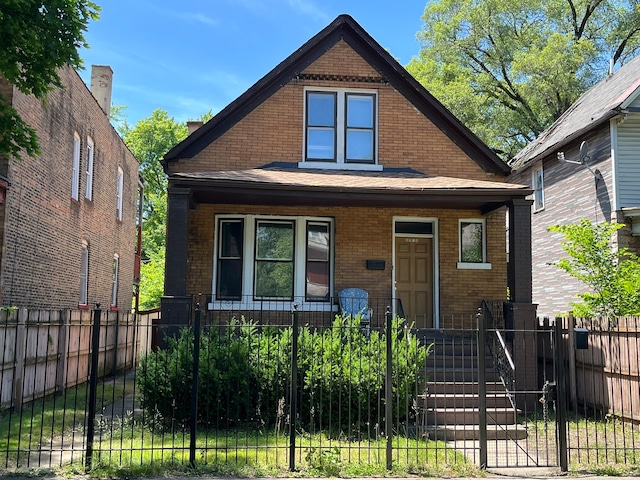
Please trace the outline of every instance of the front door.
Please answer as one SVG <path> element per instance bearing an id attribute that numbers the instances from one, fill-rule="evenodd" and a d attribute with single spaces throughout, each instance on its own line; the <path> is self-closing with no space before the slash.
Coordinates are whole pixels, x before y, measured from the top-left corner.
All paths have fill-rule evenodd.
<path id="1" fill-rule="evenodd" d="M 396 297 L 401 300 L 405 318 L 416 328 L 434 328 L 433 317 L 433 239 L 422 237 L 410 237 L 396 236 L 395 266 L 395 285 Z"/>

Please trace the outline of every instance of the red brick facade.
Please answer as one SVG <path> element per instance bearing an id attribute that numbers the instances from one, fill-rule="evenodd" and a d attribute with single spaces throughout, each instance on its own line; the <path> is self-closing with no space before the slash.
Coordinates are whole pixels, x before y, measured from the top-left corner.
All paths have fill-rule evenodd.
<path id="1" fill-rule="evenodd" d="M 117 307 L 124 310 L 131 309 L 135 245 L 136 205 L 138 190 L 138 163 L 124 144 L 107 117 L 77 73 L 70 68 L 60 72 L 65 89 L 54 89 L 44 103 L 13 89 L 12 104 L 26 122 L 38 131 L 41 153 L 38 157 L 24 156 L 23 160 L 4 159 L 1 172 L 11 182 L 5 204 L 0 207 L 2 249 L 0 280 L 3 305 L 22 306 L 36 308 L 77 308 L 79 304 L 82 241 L 88 245 L 89 255 L 87 305 L 92 308 L 98 302 L 105 308 L 110 308 L 114 254 L 119 256 L 119 274 Z M 78 201 L 72 198 L 72 171 L 75 131 L 81 139 Z M 85 198 L 87 155 L 87 140 L 90 136 L 94 143 L 94 160 L 92 200 Z M 119 166 L 124 174 L 123 221 L 116 220 L 117 175 Z M 6 81 L 0 80 L 3 94 L 9 87 Z"/>

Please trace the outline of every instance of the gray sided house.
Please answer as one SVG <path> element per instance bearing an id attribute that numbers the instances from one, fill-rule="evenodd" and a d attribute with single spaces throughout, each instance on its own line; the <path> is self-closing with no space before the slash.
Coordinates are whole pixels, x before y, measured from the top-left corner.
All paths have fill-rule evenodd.
<path id="1" fill-rule="evenodd" d="M 636 253 L 640 252 L 640 57 L 632 60 L 583 94 L 557 121 L 510 161 L 512 173 L 507 181 L 529 185 L 534 189 L 532 211 L 533 301 L 538 304 L 538 316 L 550 316 L 568 311 L 577 294 L 585 291 L 585 286 L 552 264 L 564 255 L 560 243 L 562 235 L 546 231 L 550 225 L 574 223 L 585 217 L 595 223 L 603 221 L 616 221 L 628 225 L 614 238 L 614 246 L 626 246 Z"/>

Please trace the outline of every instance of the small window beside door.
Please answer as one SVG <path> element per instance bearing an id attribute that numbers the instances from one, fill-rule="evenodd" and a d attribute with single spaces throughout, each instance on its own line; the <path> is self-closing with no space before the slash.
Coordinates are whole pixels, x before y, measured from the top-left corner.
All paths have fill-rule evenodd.
<path id="1" fill-rule="evenodd" d="M 459 260 L 457 266 L 458 269 L 491 269 L 491 264 L 487 262 L 486 255 L 486 223 L 484 219 L 459 219 Z"/>

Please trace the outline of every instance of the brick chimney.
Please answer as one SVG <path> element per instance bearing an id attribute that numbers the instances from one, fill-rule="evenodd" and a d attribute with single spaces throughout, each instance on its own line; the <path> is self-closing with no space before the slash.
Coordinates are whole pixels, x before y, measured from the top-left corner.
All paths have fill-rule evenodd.
<path id="1" fill-rule="evenodd" d="M 203 122 L 201 121 L 187 121 L 188 134 L 190 135 L 203 126 Z"/>
<path id="2" fill-rule="evenodd" d="M 110 113 L 112 90 L 112 82 L 113 72 L 110 66 L 96 65 L 92 65 L 91 76 L 91 92 L 107 116 L 108 117 Z"/>

